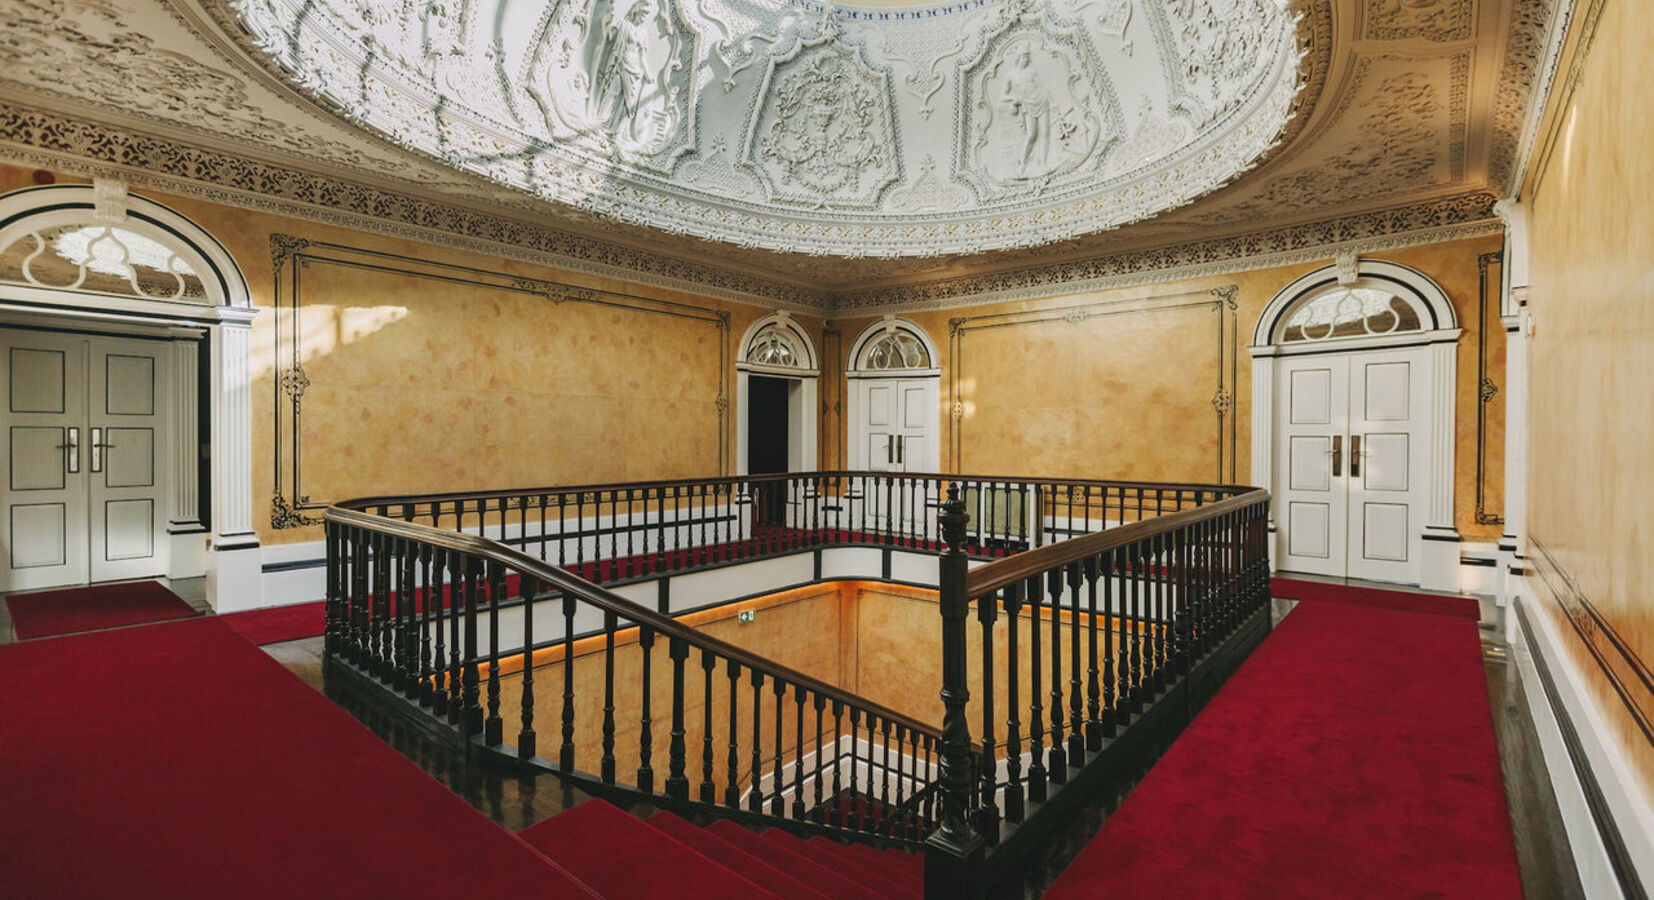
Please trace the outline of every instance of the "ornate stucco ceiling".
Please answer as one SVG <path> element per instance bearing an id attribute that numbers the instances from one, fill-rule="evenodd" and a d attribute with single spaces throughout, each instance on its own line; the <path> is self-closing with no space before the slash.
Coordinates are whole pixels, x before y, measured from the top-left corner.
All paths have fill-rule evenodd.
<path id="1" fill-rule="evenodd" d="M 766 249 L 843 256 L 932 256 L 1029 246 L 1104 230 L 1180 206 L 1247 171 L 1284 131 L 1300 84 L 1294 17 L 1274 0 L 1024 0 L 960 2 L 884 9 L 778 0 L 234 0 L 234 8 L 255 41 L 305 91 L 402 145 L 544 199 L 643 225 Z"/>
<path id="2" fill-rule="evenodd" d="M 1295 116 L 1259 128 L 1264 142 L 1233 157 L 1232 168 L 1166 191 L 1167 202 L 1106 210 L 1076 232 L 1006 213 L 1017 197 L 1069 202 L 1097 184 L 1112 189 L 1154 168 L 1121 167 L 1149 111 L 1187 132 L 1140 158 L 1176 162 L 1212 122 L 1231 128 L 1235 111 L 1276 97 L 1264 58 L 1247 59 L 1252 85 L 1172 114 L 1178 87 L 1163 75 L 1171 53 L 1153 23 L 1218 15 L 1228 0 L 1062 0 L 1064 10 L 978 0 L 957 4 L 955 45 L 926 51 L 884 18 L 912 11 L 841 7 L 827 26 L 821 8 L 708 0 L 653 0 L 643 11 L 682 18 L 703 73 L 697 105 L 659 108 L 643 128 L 603 104 L 566 103 L 544 61 L 506 50 L 506 76 L 428 59 L 430 41 L 466 24 L 438 16 L 401 50 L 412 66 L 395 65 L 387 45 L 363 68 L 360 43 L 321 47 L 275 47 L 251 10 L 307 9 L 343 17 L 359 0 L 235 0 L 160 0 L 9 0 L 8 25 L 0 31 L 0 159 L 37 163 L 220 200 L 589 269 L 801 308 L 832 309 L 934 303 L 996 291 L 1036 296 L 1044 286 L 1244 257 L 1487 226 L 1492 200 L 1509 182 L 1535 87 L 1546 75 L 1546 41 L 1559 0 L 1293 0 L 1282 14 L 1267 0 L 1263 19 L 1295 23 L 1289 66 Z M 614 205 L 621 179 L 598 173 L 586 183 L 592 204 L 443 161 L 487 159 L 475 146 L 424 146 L 442 132 L 415 112 L 374 119 L 374 110 L 414 102 L 381 74 L 448 87 L 484 108 L 510 94 L 521 106 L 515 141 L 537 128 L 568 157 L 657 176 L 663 208 L 684 200 L 664 191 L 700 173 L 705 196 L 752 190 L 755 205 L 820 222 L 842 214 L 936 215 L 927 205 L 960 199 L 950 215 L 1004 218 L 980 246 L 1020 248 L 928 257 L 835 259 L 763 248 L 758 238 L 704 228 L 681 216 L 664 233 Z M 791 174 L 786 141 L 815 141 L 802 106 L 765 108 L 784 85 L 805 82 L 813 59 L 847 90 L 872 85 L 900 146 L 852 179 L 863 195 L 878 181 L 878 203 L 856 205 L 846 181 L 823 181 L 832 201 L 791 200 L 816 170 Z M 1003 67 L 1021 64 L 1018 36 L 1046 81 L 1063 85 L 1031 123 L 1076 131 L 1059 113 L 1107 98 L 1112 105 L 1088 120 L 1103 151 L 1080 163 L 1056 144 L 989 159 L 971 139 L 974 99 L 1007 94 Z M 506 28 L 517 45 L 608 51 L 577 39 L 567 2 L 538 2 L 531 26 Z M 735 7 L 777 37 L 724 49 L 747 63 L 714 61 Z M 317 59 L 343 53 L 338 72 L 356 72 L 356 85 L 310 79 L 293 59 Z M 442 11 L 442 3 L 385 0 L 374 9 Z M 1146 91 L 1125 74 L 1151 62 L 1162 74 Z M 524 174 L 522 147 L 505 141 L 495 149 Z M 816 252 L 885 253 L 827 243 L 808 245 Z M 1097 228 L 1169 206 L 1178 207 L 1105 231 Z M 784 152 L 764 157 L 765 137 Z"/>

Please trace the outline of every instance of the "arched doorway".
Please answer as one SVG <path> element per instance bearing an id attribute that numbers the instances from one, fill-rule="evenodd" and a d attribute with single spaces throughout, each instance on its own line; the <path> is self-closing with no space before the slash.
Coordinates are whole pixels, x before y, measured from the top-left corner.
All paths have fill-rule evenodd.
<path id="1" fill-rule="evenodd" d="M 1439 285 L 1415 270 L 1393 263 L 1347 259 L 1294 280 L 1273 299 L 1258 322 L 1253 341 L 1253 481 L 1274 494 L 1272 560 L 1279 570 L 1457 589 L 1458 537 L 1453 520 L 1455 343 L 1461 333 L 1451 304 Z"/>
<path id="2" fill-rule="evenodd" d="M 850 424 L 847 459 L 852 470 L 935 472 L 940 468 L 939 399 L 940 370 L 937 349 L 924 330 L 913 323 L 894 316 L 888 316 L 864 330 L 851 347 L 847 374 Z"/>
<path id="3" fill-rule="evenodd" d="M 244 277 L 226 250 L 197 224 L 157 202 L 128 194 L 119 182 L 25 188 L 0 197 L 0 393 L 8 402 L 8 439 L 0 443 L 6 469 L 23 475 L 0 485 L 1 591 L 161 575 L 178 578 L 206 575 L 208 600 L 218 610 L 262 606 L 259 544 L 251 528 L 251 423 L 248 343 L 254 312 Z"/>
<path id="4" fill-rule="evenodd" d="M 743 335 L 737 368 L 739 404 L 737 474 L 758 474 L 814 470 L 817 462 L 817 415 L 819 367 L 816 351 L 806 331 L 783 310 L 755 321 Z"/>

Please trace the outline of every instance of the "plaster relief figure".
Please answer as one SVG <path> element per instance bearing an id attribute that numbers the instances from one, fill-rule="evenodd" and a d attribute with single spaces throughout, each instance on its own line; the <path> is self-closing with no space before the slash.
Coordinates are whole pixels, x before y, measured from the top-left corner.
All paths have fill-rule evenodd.
<path id="1" fill-rule="evenodd" d="M 984 72 L 977 104 L 982 115 L 974 146 L 976 167 L 994 181 L 1004 184 L 1039 181 L 1073 168 L 1092 156 L 1100 131 L 1096 116 L 1085 106 L 1089 95 L 1072 76 L 1073 67 L 1069 59 L 1035 35 L 1025 35 L 1004 44 Z"/>
<path id="2" fill-rule="evenodd" d="M 553 18 L 544 39 L 558 45 L 544 68 L 543 80 L 529 91 L 548 111 L 548 122 L 554 133 L 569 131 L 591 136 L 624 158 L 652 157 L 669 149 L 677 141 L 686 114 L 685 83 L 687 31 L 674 22 L 673 0 L 594 0 L 589 7 Z"/>

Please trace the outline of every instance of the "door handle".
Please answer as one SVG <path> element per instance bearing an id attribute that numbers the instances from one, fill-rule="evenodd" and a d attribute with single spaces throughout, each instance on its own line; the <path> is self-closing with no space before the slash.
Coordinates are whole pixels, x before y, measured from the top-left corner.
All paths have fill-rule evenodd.
<path id="1" fill-rule="evenodd" d="M 1361 450 L 1361 439 L 1360 435 L 1352 435 L 1351 442 L 1349 470 L 1352 478 L 1360 476 Z"/>
<path id="2" fill-rule="evenodd" d="M 65 467 L 68 474 L 77 474 L 80 468 L 79 453 L 79 427 L 70 427 L 65 429 L 66 442 L 57 446 L 57 448 L 65 451 Z"/>
<path id="3" fill-rule="evenodd" d="M 1340 477 L 1341 473 L 1342 455 L 1342 435 L 1334 435 L 1332 438 L 1332 477 Z"/>
<path id="4" fill-rule="evenodd" d="M 905 435 L 897 435 L 897 464 L 901 464 L 905 465 Z"/>
<path id="5" fill-rule="evenodd" d="M 887 449 L 887 464 L 893 464 L 894 460 L 894 456 L 895 436 L 887 436 L 886 451 Z"/>
<path id="6" fill-rule="evenodd" d="M 90 471 L 95 473 L 103 471 L 104 458 L 102 450 L 112 449 L 114 445 L 103 441 L 102 437 L 103 427 L 92 427 L 90 431 L 90 441 L 89 448 L 91 452 Z"/>

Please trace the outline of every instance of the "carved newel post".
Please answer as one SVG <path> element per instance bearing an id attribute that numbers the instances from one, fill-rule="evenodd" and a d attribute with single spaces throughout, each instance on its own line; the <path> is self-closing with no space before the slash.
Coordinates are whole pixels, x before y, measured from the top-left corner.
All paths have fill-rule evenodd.
<path id="1" fill-rule="evenodd" d="M 969 822 L 968 809 L 973 789 L 970 737 L 965 708 L 969 698 L 967 666 L 967 618 L 970 605 L 965 593 L 968 562 L 963 546 L 967 517 L 957 484 L 950 485 L 940 518 L 941 533 L 947 548 L 940 557 L 939 589 L 942 620 L 943 680 L 941 695 L 944 706 L 940 768 L 941 817 L 938 829 L 927 839 L 924 883 L 926 900 L 983 897 L 984 841 Z"/>

